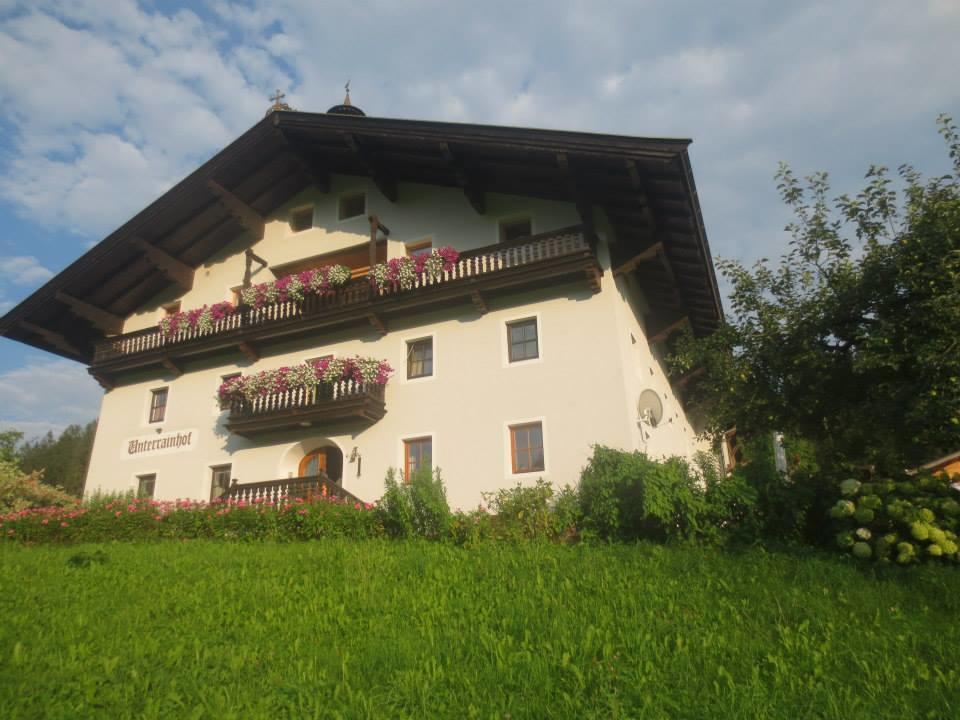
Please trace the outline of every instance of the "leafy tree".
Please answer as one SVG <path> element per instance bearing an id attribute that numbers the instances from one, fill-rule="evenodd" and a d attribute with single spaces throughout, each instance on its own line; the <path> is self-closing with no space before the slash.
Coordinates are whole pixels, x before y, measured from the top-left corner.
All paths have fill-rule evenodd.
<path id="1" fill-rule="evenodd" d="M 733 260 L 717 263 L 732 285 L 730 317 L 718 333 L 700 340 L 687 335 L 678 341 L 672 361 L 679 371 L 702 366 L 707 370 L 694 392 L 708 410 L 715 432 L 735 425 L 740 433 L 757 436 L 775 429 L 814 443 L 820 463 L 874 464 L 879 470 L 894 472 L 960 447 L 960 138 L 950 118 L 941 115 L 938 121 L 953 167 L 952 174 L 926 180 L 909 164 L 899 167 L 900 191 L 884 167 L 870 167 L 865 188 L 855 197 L 843 195 L 831 202 L 828 175 L 818 172 L 801 183 L 784 164 L 777 174 L 779 193 L 796 218 L 788 226 L 790 249 L 777 266 L 764 259 L 749 268 Z"/>
<path id="2" fill-rule="evenodd" d="M 60 487 L 65 491 L 76 496 L 82 495 L 88 465 L 96 429 L 96 422 L 91 422 L 86 425 L 70 425 L 56 438 L 51 431 L 42 438 L 24 443 L 20 449 L 20 464 L 26 473 L 43 470 L 43 482 Z"/>
<path id="3" fill-rule="evenodd" d="M 20 452 L 17 446 L 23 438 L 23 433 L 15 430 L 0 431 L 0 463 L 7 463 L 18 464 L 20 457 Z"/>

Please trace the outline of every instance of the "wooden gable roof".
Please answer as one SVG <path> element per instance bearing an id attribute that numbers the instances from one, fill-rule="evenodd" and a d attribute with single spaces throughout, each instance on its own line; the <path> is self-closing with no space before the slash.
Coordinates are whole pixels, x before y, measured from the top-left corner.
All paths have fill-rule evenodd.
<path id="1" fill-rule="evenodd" d="M 263 220 L 292 196 L 311 184 L 327 187 L 330 174 L 367 175 L 390 201 L 398 200 L 398 183 L 413 182 L 459 188 L 475 212 L 485 212 L 485 193 L 492 192 L 575 202 L 586 213 L 592 205 L 604 209 L 617 235 L 612 248 L 614 269 L 636 273 L 654 309 L 663 316 L 687 316 L 696 334 L 707 334 L 720 324 L 722 309 L 687 150 L 690 140 L 642 138 L 600 134 L 285 111 L 270 114 L 0 318 L 0 334 L 63 356 L 89 363 L 94 342 L 113 332 L 121 320 L 173 282 L 189 284 L 191 271 L 244 232 L 262 233 Z M 655 256 L 660 262 L 639 262 Z"/>

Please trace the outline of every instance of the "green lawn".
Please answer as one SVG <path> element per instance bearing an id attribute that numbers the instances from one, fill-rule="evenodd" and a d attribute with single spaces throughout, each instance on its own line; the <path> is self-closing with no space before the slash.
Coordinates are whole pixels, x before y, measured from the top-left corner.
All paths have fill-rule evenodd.
<path id="1" fill-rule="evenodd" d="M 942 567 L 876 573 L 830 558 L 648 546 L 579 547 L 490 545 L 468 550 L 417 542 L 329 541 L 282 545 L 198 542 L 60 547 L 0 545 L 0 716 L 7 718 L 401 718 L 874 718 L 960 718 L 960 572 Z M 76 567 L 72 555 L 105 552 L 105 562 Z"/>

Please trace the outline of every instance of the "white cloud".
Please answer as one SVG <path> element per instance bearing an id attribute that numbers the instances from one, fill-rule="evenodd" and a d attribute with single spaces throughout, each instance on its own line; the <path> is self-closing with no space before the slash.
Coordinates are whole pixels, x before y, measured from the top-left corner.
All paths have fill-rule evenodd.
<path id="1" fill-rule="evenodd" d="M 45 281 L 53 276 L 53 272 L 41 265 L 35 256 L 0 256 L 0 276 L 7 281 L 19 285 L 34 285 Z"/>
<path id="2" fill-rule="evenodd" d="M 75 423 L 85 423 L 97 417 L 103 392 L 79 363 L 65 360 L 30 357 L 27 365 L 0 373 L 0 427 L 10 427 L 43 433 L 48 429 L 56 430 Z"/>

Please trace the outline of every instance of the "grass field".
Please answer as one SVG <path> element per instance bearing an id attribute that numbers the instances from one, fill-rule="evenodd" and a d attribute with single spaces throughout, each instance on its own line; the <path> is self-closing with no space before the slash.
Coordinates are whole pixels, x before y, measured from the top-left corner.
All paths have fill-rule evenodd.
<path id="1" fill-rule="evenodd" d="M 712 718 L 960 718 L 960 573 L 945 567 L 876 574 L 830 558 L 648 546 L 574 547 L 499 544 L 466 549 L 426 543 L 332 541 L 283 545 L 204 542 L 49 547 L 0 546 L 0 716 L 7 718 Z M 103 559 L 85 566 L 69 559 L 79 553 Z"/>

